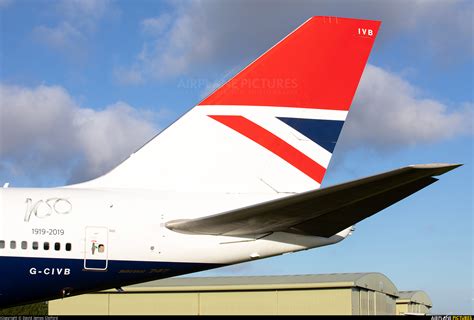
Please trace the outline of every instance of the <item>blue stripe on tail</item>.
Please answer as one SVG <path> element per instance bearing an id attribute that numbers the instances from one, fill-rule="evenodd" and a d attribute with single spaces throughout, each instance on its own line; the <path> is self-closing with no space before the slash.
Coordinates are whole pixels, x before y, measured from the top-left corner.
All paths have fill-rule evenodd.
<path id="1" fill-rule="evenodd" d="M 332 120 L 310 119 L 292 118 L 278 117 L 278 119 L 282 121 L 286 124 L 290 126 L 328 151 L 332 153 L 333 152 L 340 133 L 343 127 L 344 121 Z"/>

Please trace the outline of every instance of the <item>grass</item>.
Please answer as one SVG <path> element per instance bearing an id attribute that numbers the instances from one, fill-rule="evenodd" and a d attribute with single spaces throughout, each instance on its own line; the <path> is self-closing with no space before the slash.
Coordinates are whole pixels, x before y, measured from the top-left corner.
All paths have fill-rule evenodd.
<path id="1" fill-rule="evenodd" d="M 19 316 L 23 315 L 30 316 L 44 316 L 48 315 L 48 306 L 47 302 L 39 302 L 41 303 L 37 303 L 19 306 L 1 309 L 0 310 L 0 315 L 3 316 Z"/>

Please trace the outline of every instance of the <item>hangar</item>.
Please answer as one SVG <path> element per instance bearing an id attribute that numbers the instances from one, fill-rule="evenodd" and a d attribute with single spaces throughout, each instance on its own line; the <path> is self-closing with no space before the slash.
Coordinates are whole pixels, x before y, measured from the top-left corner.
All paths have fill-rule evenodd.
<path id="1" fill-rule="evenodd" d="M 108 290 L 49 302 L 49 315 L 79 315 L 83 314 L 106 315 L 232 315 L 244 314 L 251 315 L 299 315 L 396 315 L 396 300 L 399 296 L 399 292 L 391 280 L 381 273 L 345 273 L 335 274 L 280 276 L 257 276 L 243 277 L 175 278 L 161 280 L 125 287 L 122 292 L 115 290 Z"/>
<path id="2" fill-rule="evenodd" d="M 411 314 L 428 314 L 432 306 L 431 300 L 427 294 L 423 291 L 399 291 L 399 297 L 396 301 L 396 315 Z"/>

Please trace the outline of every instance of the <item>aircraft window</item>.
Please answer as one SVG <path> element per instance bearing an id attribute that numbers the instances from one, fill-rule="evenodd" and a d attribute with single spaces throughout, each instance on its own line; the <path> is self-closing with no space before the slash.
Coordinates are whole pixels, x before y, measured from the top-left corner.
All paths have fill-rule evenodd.
<path id="1" fill-rule="evenodd" d="M 6 248 L 5 247 L 5 241 L 4 240 L 0 240 L 0 249 Z"/>
<path id="2" fill-rule="evenodd" d="M 71 243 L 66 243 L 66 251 L 71 251 Z"/>
<path id="3" fill-rule="evenodd" d="M 10 241 L 10 249 L 16 249 L 16 241 Z"/>
<path id="4" fill-rule="evenodd" d="M 49 250 L 49 242 L 44 242 L 43 249 L 45 250 Z"/>
<path id="5" fill-rule="evenodd" d="M 26 241 L 22 241 L 21 244 L 21 248 L 23 249 L 27 249 L 27 242 Z"/>
<path id="6" fill-rule="evenodd" d="M 60 243 L 56 242 L 54 245 L 54 249 L 57 251 L 61 250 L 60 249 Z"/>
<path id="7" fill-rule="evenodd" d="M 37 250 L 39 248 L 38 241 L 37 243 L 36 241 L 32 243 L 32 246 L 33 250 Z"/>

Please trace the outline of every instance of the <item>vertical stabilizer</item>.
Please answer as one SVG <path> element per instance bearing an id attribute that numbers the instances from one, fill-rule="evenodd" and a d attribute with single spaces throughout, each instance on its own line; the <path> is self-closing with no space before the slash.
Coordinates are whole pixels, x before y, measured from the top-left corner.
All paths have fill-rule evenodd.
<path id="1" fill-rule="evenodd" d="M 330 17 L 313 17 L 266 52 L 116 168 L 107 174 L 85 184 L 94 187 L 144 188 L 174 191 L 211 191 L 232 193 L 265 192 L 301 192 L 319 187 L 322 181 L 376 36 L 381 22 L 375 21 Z"/>

